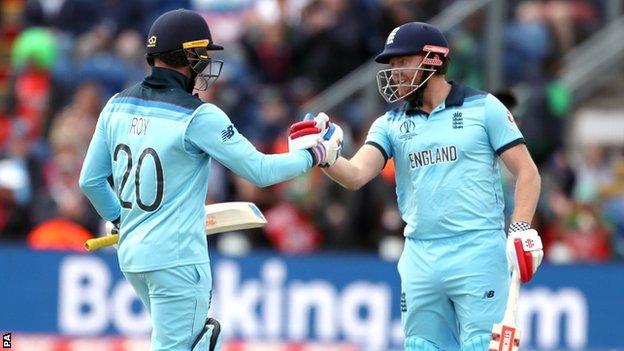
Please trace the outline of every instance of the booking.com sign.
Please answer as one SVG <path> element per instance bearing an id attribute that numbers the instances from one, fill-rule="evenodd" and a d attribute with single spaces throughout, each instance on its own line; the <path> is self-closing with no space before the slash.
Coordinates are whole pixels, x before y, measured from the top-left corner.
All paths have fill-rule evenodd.
<path id="1" fill-rule="evenodd" d="M 251 340 L 303 340 L 312 339 L 329 342 L 343 340 L 359 345 L 365 350 L 379 350 L 400 349 L 403 337 L 400 324 L 398 274 L 395 270 L 385 269 L 380 276 L 396 275 L 385 281 L 364 279 L 370 271 L 366 270 L 357 277 L 345 278 L 343 274 L 327 268 L 341 266 L 336 263 L 324 267 L 322 259 L 309 259 L 298 266 L 291 263 L 297 259 L 268 258 L 256 261 L 221 259 L 213 263 L 213 283 L 215 288 L 211 315 L 222 321 L 224 337 Z M 112 329 L 123 335 L 148 335 L 150 331 L 150 320 L 128 283 L 112 272 L 110 266 L 97 256 L 69 256 L 61 262 L 59 274 L 58 328 L 61 333 L 72 335 L 98 335 Z M 562 287 L 555 290 L 538 286 L 522 290 L 519 304 L 518 323 L 523 332 L 522 344 L 544 349 L 557 348 L 581 349 L 588 345 L 588 306 L 586 298 L 579 289 Z M 250 265 L 255 271 L 250 273 Z"/>

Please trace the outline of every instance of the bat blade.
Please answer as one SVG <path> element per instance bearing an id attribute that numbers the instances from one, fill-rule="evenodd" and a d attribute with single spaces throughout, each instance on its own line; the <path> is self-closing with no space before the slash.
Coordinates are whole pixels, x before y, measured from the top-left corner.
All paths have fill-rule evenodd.
<path id="1" fill-rule="evenodd" d="M 489 346 L 488 351 L 517 351 L 520 343 L 521 331 L 515 326 L 515 317 L 520 287 L 520 281 L 518 272 L 514 269 L 512 273 L 506 307 L 503 319 L 501 323 L 493 325 L 491 336 L 491 340 Z"/>
<path id="2" fill-rule="evenodd" d="M 238 230 L 248 229 L 262 227 L 268 222 L 256 205 L 250 202 L 227 202 L 225 203 L 218 203 L 205 206 L 206 220 L 205 218 L 206 235 Z M 113 234 L 87 240 L 84 245 L 87 251 L 92 251 L 116 244 L 119 237 L 117 234 Z"/>
<path id="3" fill-rule="evenodd" d="M 517 329 L 514 325 L 495 324 L 492 329 L 492 338 L 490 342 L 488 350 L 491 351 L 517 351 L 520 343 L 521 331 Z"/>
<path id="4" fill-rule="evenodd" d="M 256 205 L 250 202 L 229 202 L 225 203 L 218 203 L 205 206 L 206 214 L 206 234 L 208 235 L 217 233 L 261 227 L 265 225 L 267 221 Z"/>

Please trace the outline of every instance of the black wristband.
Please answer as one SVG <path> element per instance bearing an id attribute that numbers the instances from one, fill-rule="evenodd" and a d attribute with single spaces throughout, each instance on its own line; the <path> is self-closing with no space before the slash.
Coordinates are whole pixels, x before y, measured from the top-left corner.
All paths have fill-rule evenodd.
<path id="1" fill-rule="evenodd" d="M 317 159 L 317 157 L 312 148 L 308 148 L 310 149 L 306 149 L 310 154 L 312 158 L 312 167 L 316 166 L 319 162 Z"/>
<path id="2" fill-rule="evenodd" d="M 313 161 L 313 167 L 315 166 L 319 166 L 321 162 L 325 159 L 326 155 L 326 150 L 324 145 L 323 144 L 319 144 L 306 150 L 311 154 Z"/>
<path id="3" fill-rule="evenodd" d="M 120 221 L 120 216 L 110 222 L 114 225 L 114 227 L 117 229 L 119 229 Z"/>
<path id="4" fill-rule="evenodd" d="M 530 224 L 526 222 L 521 221 L 518 221 L 511 223 L 509 227 L 509 232 L 516 232 L 530 230 L 531 228 Z"/>

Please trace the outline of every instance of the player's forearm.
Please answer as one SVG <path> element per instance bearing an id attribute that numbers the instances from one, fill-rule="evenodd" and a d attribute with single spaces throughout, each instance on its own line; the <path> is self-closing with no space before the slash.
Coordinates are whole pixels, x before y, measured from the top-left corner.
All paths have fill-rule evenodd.
<path id="1" fill-rule="evenodd" d="M 104 125 L 104 118 L 99 118 L 96 129 L 84 160 L 79 180 L 79 186 L 100 215 L 104 219 L 110 221 L 117 219 L 120 215 L 121 211 L 121 207 L 118 199 L 107 181 L 112 172 L 111 165 L 111 157 L 108 150 Z"/>
<path id="2" fill-rule="evenodd" d="M 103 178 L 88 178 L 81 176 L 79 183 L 79 185 L 82 191 L 92 204 L 102 218 L 109 221 L 114 220 L 120 216 L 121 208 L 118 200 L 108 182 Z"/>
<path id="3" fill-rule="evenodd" d="M 512 221 L 519 221 L 531 223 L 538 203 L 541 186 L 541 179 L 537 169 L 534 165 L 526 167 L 520 171 L 516 179 L 515 202 L 514 211 L 512 215 Z"/>
<path id="4" fill-rule="evenodd" d="M 264 187 L 292 179 L 308 171 L 312 165 L 312 156 L 305 150 L 299 150 L 291 153 L 275 154 L 263 154 L 256 151 L 250 162 L 243 164 L 233 166 L 235 172 L 258 187 Z"/>
<path id="5" fill-rule="evenodd" d="M 333 180 L 345 188 L 352 190 L 357 190 L 363 186 L 364 184 L 360 176 L 361 174 L 360 170 L 357 165 L 350 161 L 342 157 L 340 157 L 335 164 L 327 168 L 323 168 L 324 173 L 328 176 Z"/>

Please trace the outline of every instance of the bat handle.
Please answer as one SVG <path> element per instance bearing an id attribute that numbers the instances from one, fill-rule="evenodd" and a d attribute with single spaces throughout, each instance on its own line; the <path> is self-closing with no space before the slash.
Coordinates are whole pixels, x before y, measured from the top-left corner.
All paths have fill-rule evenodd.
<path id="1" fill-rule="evenodd" d="M 102 237 L 94 238 L 90 239 L 85 242 L 84 246 L 87 251 L 91 251 L 116 244 L 118 241 L 118 234 L 109 235 L 111 234 Z"/>
<path id="2" fill-rule="evenodd" d="M 515 324 L 515 319 L 517 303 L 519 297 L 520 283 L 519 274 L 515 268 L 512 272 L 511 280 L 509 289 L 509 293 L 503 321 L 504 323 L 508 323 Z"/>

